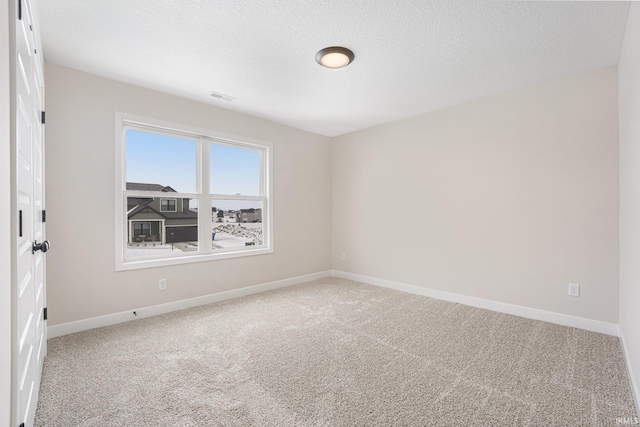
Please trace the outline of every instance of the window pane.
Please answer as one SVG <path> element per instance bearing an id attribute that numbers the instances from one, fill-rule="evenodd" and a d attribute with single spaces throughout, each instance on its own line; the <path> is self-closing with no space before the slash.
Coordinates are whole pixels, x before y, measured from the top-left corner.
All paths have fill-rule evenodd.
<path id="1" fill-rule="evenodd" d="M 245 200 L 214 199 L 212 202 L 212 247 L 214 251 L 230 248 L 263 245 L 263 210 L 261 201 Z"/>
<path id="2" fill-rule="evenodd" d="M 239 195 L 260 195 L 261 150 L 236 147 L 212 143 L 211 146 L 211 193 L 216 194 Z"/>
<path id="3" fill-rule="evenodd" d="M 167 212 L 162 209 L 163 202 L 168 199 L 145 197 L 127 197 L 127 257 L 143 257 L 193 252 L 198 250 L 198 218 L 197 199 L 182 198 L 172 199 L 175 203 L 175 211 Z"/>
<path id="4" fill-rule="evenodd" d="M 161 199 L 160 208 L 161 206 L 161 211 L 166 211 L 175 212 L 176 210 L 176 199 Z"/>
<path id="5" fill-rule="evenodd" d="M 126 133 L 126 178 L 128 190 L 155 191 L 172 191 L 186 193 L 195 193 L 197 189 L 196 178 L 196 153 L 197 147 L 195 140 L 128 129 Z"/>

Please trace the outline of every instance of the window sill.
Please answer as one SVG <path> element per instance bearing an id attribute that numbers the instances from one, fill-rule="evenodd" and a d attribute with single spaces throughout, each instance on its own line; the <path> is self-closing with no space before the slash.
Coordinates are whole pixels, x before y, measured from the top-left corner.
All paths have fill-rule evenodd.
<path id="1" fill-rule="evenodd" d="M 257 248 L 254 249 L 220 253 L 188 255 L 170 258 L 142 259 L 138 260 L 116 261 L 116 271 L 123 271 L 166 266 L 185 264 L 243 257 L 270 254 L 275 251 L 271 248 Z"/>

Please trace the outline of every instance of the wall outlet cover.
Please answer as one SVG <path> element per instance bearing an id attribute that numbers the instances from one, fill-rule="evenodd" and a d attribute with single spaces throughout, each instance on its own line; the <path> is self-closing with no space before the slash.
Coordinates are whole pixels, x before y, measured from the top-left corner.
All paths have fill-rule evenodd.
<path id="1" fill-rule="evenodd" d="M 569 283 L 569 296 L 578 297 L 580 296 L 580 285 L 576 283 Z"/>

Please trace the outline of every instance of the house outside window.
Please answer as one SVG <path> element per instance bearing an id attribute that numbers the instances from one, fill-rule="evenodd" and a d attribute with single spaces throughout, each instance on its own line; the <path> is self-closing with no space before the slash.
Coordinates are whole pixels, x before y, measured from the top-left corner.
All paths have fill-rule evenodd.
<path id="1" fill-rule="evenodd" d="M 118 113 L 116 119 L 119 132 L 116 141 L 116 153 L 122 163 L 116 164 L 116 208 L 119 219 L 116 225 L 116 270 L 123 270 L 272 253 L 271 156 L 271 144 L 184 126 Z"/>

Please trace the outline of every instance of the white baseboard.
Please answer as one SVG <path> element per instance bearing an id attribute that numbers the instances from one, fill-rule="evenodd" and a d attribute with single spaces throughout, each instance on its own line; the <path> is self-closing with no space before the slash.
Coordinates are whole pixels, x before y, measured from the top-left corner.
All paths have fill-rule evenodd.
<path id="1" fill-rule="evenodd" d="M 625 358 L 627 370 L 636 408 L 636 413 L 640 415 L 640 395 L 633 371 L 623 331 L 620 326 L 618 335 L 621 341 Z"/>
<path id="2" fill-rule="evenodd" d="M 490 310 L 548 322 L 616 336 L 621 335 L 618 325 L 610 323 L 552 312 L 447 292 L 418 286 L 334 270 L 320 272 L 277 281 L 173 302 L 154 306 L 132 309 L 127 311 L 47 327 L 47 338 L 53 338 L 69 334 L 179 310 L 240 297 L 298 284 L 328 276 L 332 276 L 361 282 L 373 285 L 458 303 Z M 132 315 L 134 310 L 138 316 Z"/>
<path id="3" fill-rule="evenodd" d="M 423 287 L 350 273 L 337 270 L 332 270 L 332 276 L 361 282 L 373 285 L 444 300 L 518 316 L 578 328 L 610 335 L 617 336 L 619 332 L 617 324 L 610 323 L 563 314 L 511 304 L 462 295 Z"/>
<path id="4" fill-rule="evenodd" d="M 315 273 L 277 281 L 203 296 L 159 305 L 141 308 L 135 308 L 127 311 L 51 326 L 47 328 L 47 338 L 53 338 L 100 327 L 107 326 L 156 315 L 226 300 L 276 289 L 294 285 L 321 278 L 331 276 L 331 270 Z M 132 313 L 136 311 L 137 317 Z"/>

